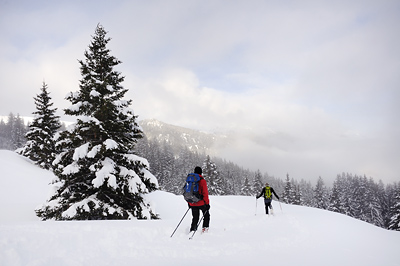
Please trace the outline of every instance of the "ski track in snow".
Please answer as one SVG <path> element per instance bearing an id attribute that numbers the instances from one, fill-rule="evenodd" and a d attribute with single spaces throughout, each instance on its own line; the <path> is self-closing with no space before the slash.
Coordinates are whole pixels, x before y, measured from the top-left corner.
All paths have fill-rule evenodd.
<path id="1" fill-rule="evenodd" d="M 187 209 L 183 197 L 160 191 L 155 192 L 146 196 L 162 219 L 147 221 L 142 220 L 122 221 L 74 221 L 70 222 L 40 221 L 32 210 L 47 199 L 48 184 L 53 177 L 52 173 L 38 168 L 22 157 L 12 152 L 0 151 L 0 166 L 2 186 L 0 188 L 0 266 L 29 265 L 205 265 L 253 265 L 267 263 L 273 265 L 374 265 L 399 266 L 398 252 L 400 248 L 400 232 L 388 231 L 355 219 L 339 214 L 312 208 L 282 204 L 282 211 L 278 202 L 274 201 L 274 216 L 265 216 L 263 201 L 259 199 L 256 206 L 256 197 L 232 196 L 210 196 L 211 213 L 210 232 L 205 234 L 197 233 L 191 241 L 188 234 L 191 218 L 190 210 L 172 239 L 170 236 Z"/>

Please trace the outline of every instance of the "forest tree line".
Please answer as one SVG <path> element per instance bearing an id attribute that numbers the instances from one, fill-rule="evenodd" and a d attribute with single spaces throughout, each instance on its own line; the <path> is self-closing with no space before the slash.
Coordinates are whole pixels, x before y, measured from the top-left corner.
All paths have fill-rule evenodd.
<path id="1" fill-rule="evenodd" d="M 284 203 L 318 208 L 341 213 L 386 229 L 399 230 L 400 194 L 400 182 L 386 185 L 381 181 L 377 182 L 373 179 L 348 173 L 338 174 L 331 187 L 327 186 L 321 176 L 315 185 L 303 179 L 299 181 L 287 175 L 285 179 L 277 178 L 266 173 L 262 173 L 258 170 L 254 171 L 241 167 L 236 164 L 217 157 L 210 158 L 207 154 L 200 154 L 195 151 L 191 151 L 183 145 L 177 154 L 173 153 L 172 147 L 166 142 L 161 143 L 143 138 L 138 142 L 137 151 L 141 156 L 148 159 L 152 172 L 157 178 L 161 189 L 179 195 L 182 191 L 187 174 L 193 171 L 195 165 L 203 166 L 203 174 L 207 181 L 210 195 L 232 195 L 255 196 L 259 194 L 267 181 L 273 187 Z"/>
<path id="2" fill-rule="evenodd" d="M 27 140 L 26 135 L 28 132 L 30 127 L 30 123 L 25 122 L 23 118 L 17 112 L 16 116 L 13 112 L 10 112 L 6 120 L 2 118 L 0 120 L 0 149 L 11 150 L 15 150 L 21 148 L 25 145 Z M 61 123 L 60 131 L 66 129 L 65 123 Z"/>
<path id="3" fill-rule="evenodd" d="M 27 132 L 29 127 L 25 124 L 23 119 L 21 118 L 19 114 L 15 115 L 11 112 L 8 116 L 6 121 L 3 119 L 0 120 L 0 149 L 15 150 L 22 147 L 26 141 L 25 135 Z"/>
<path id="4" fill-rule="evenodd" d="M 338 174 L 331 188 L 327 186 L 321 176 L 315 185 L 303 179 L 299 181 L 287 176 L 285 180 L 263 173 L 258 170 L 254 171 L 241 167 L 235 163 L 223 159 L 192 151 L 188 147 L 182 146 L 178 154 L 173 152 L 177 149 L 166 142 L 160 143 L 154 140 L 149 140 L 145 136 L 137 142 L 136 151 L 138 155 L 146 158 L 149 162 L 151 172 L 156 176 L 161 190 L 180 195 L 182 190 L 187 174 L 193 171 L 194 166 L 198 165 L 204 167 L 204 174 L 207 179 L 210 192 L 210 195 L 233 195 L 254 196 L 259 194 L 266 181 L 270 183 L 284 202 L 290 204 L 313 207 L 341 213 L 384 228 L 398 230 L 398 226 L 391 218 L 398 215 L 400 198 L 400 183 L 385 184 L 381 181 L 377 182 L 373 179 L 348 173 Z M 0 121 L 0 149 L 15 150 L 22 147 L 26 144 L 25 136 L 29 130 L 29 124 L 25 124 L 23 119 L 17 114 L 10 113 L 6 122 Z"/>

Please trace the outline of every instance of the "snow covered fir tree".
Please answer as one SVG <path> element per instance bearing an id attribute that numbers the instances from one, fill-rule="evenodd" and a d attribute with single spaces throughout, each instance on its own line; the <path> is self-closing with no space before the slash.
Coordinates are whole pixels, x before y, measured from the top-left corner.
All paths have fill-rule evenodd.
<path id="1" fill-rule="evenodd" d="M 252 189 L 249 182 L 247 177 L 245 177 L 244 183 L 242 188 L 241 190 L 241 194 L 245 196 L 251 196 L 253 195 L 252 190 Z"/>
<path id="2" fill-rule="evenodd" d="M 395 230 L 400 231 L 400 186 L 399 186 L 396 191 L 395 194 L 394 203 L 390 210 L 391 214 L 391 218 L 390 219 L 388 228 L 391 230 Z"/>
<path id="3" fill-rule="evenodd" d="M 217 170 L 217 167 L 215 163 L 211 161 L 210 157 L 208 154 L 202 166 L 203 170 L 203 176 L 207 181 L 209 195 L 224 195 L 223 182 L 223 181 Z"/>
<path id="4" fill-rule="evenodd" d="M 144 199 L 143 195 L 157 189 L 158 185 L 156 178 L 150 173 L 147 160 L 135 154 L 135 145 L 138 139 L 142 137 L 142 132 L 136 120 L 137 118 L 130 107 L 131 101 L 123 98 L 127 91 L 121 84 L 125 78 L 113 68 L 121 63 L 118 59 L 111 55 L 107 45 L 111 39 L 106 36 L 107 32 L 101 25 L 97 25 L 93 38 L 88 48 L 85 52 L 85 61 L 79 61 L 82 78 L 80 82 L 79 91 L 70 93 L 66 98 L 73 104 L 64 110 L 66 115 L 76 116 L 77 122 L 65 131 L 61 132 L 57 138 L 56 147 L 58 153 L 53 163 L 54 167 L 54 172 L 57 177 L 53 184 L 54 188 L 54 193 L 42 207 L 36 210 L 37 215 L 44 220 L 49 219 L 64 220 L 139 219 L 153 219 L 158 218 Z"/>
<path id="5" fill-rule="evenodd" d="M 54 135 L 60 127 L 59 117 L 55 115 L 57 108 L 51 108 L 52 105 L 51 98 L 48 91 L 48 87 L 44 81 L 41 89 L 41 93 L 34 97 L 36 107 L 36 111 L 33 112 L 34 118 L 32 122 L 29 126 L 29 130 L 25 136 L 27 140 L 23 148 L 17 150 L 18 153 L 34 161 L 36 164 L 45 169 L 52 169 L 52 162 L 55 157 L 55 146 Z"/>
<path id="6" fill-rule="evenodd" d="M 2 118 L 0 121 L 0 149 L 15 150 L 23 147 L 25 142 L 26 142 L 25 135 L 27 131 L 27 128 L 25 124 L 23 119 L 21 118 L 19 114 L 15 115 L 11 112 L 10 112 L 7 118 L 6 123 Z"/>
<path id="7" fill-rule="evenodd" d="M 317 182 L 314 193 L 315 197 L 315 207 L 322 209 L 327 209 L 328 205 L 328 193 L 323 180 L 320 176 L 317 181 Z"/>
<path id="8" fill-rule="evenodd" d="M 287 174 L 286 177 L 285 187 L 284 188 L 282 198 L 283 202 L 287 203 L 288 204 L 295 204 L 296 200 L 296 191 L 292 183 L 293 183 L 290 179 L 289 174 Z"/>
<path id="9" fill-rule="evenodd" d="M 252 187 L 252 195 L 258 195 L 265 186 L 265 182 L 262 181 L 262 175 L 260 171 L 261 170 L 257 170 L 254 175 L 254 179 Z"/>

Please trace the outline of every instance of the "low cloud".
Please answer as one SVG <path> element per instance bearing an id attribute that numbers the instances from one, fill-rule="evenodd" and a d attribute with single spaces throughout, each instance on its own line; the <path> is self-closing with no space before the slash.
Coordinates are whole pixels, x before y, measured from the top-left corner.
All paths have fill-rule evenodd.
<path id="1" fill-rule="evenodd" d="M 223 151 L 228 158 L 252 168 L 258 168 L 283 178 L 287 172 L 299 177 L 310 178 L 320 176 L 333 179 L 342 170 L 392 181 L 398 180 L 400 143 L 398 139 L 400 127 L 397 115 L 400 111 L 398 82 L 400 36 L 397 32 L 399 4 L 394 0 L 353 2 L 346 1 L 324 2 L 307 1 L 289 3 L 256 1 L 248 2 L 202 1 L 101 1 L 95 6 L 75 1 L 58 4 L 31 3 L 19 4 L 9 2 L 0 4 L 0 29 L 3 34 L 0 40 L 0 82 L 1 94 L 0 115 L 6 115 L 11 111 L 26 116 L 34 111 L 33 97 L 37 94 L 43 81 L 47 83 L 54 102 L 64 120 L 62 110 L 70 105 L 64 98 L 68 92 L 78 90 L 80 76 L 78 60 L 84 59 L 84 53 L 99 22 L 109 31 L 111 53 L 124 63 L 117 68 L 126 77 L 124 86 L 129 89 L 127 97 L 133 100 L 133 108 L 140 119 L 155 118 L 171 124 L 207 131 L 229 132 L 235 136 L 234 145 Z"/>

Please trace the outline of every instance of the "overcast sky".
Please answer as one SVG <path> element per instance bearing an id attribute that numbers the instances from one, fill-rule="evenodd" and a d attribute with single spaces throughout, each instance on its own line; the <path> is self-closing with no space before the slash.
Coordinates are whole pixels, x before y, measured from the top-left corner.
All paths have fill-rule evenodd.
<path id="1" fill-rule="evenodd" d="M 154 118 L 172 124 L 210 132 L 214 131 L 236 133 L 237 139 L 224 153 L 224 157 L 244 166 L 284 178 L 287 172 L 293 178 L 315 180 L 320 176 L 328 181 L 343 171 L 389 182 L 400 181 L 400 2 L 383 0 L 343 1 L 211 1 L 203 0 L 159 1 L 36 1 L 0 0 L 0 115 L 7 115 L 11 112 L 29 117 L 35 109 L 33 97 L 40 92 L 41 82 L 46 81 L 59 116 L 63 116 L 63 109 L 71 104 L 64 99 L 68 92 L 77 91 L 80 74 L 78 60 L 82 60 L 97 24 L 101 23 L 109 33 L 111 53 L 123 62 L 117 69 L 126 77 L 123 85 L 130 90 L 126 96 L 134 101 L 132 107 L 140 119 Z"/>

